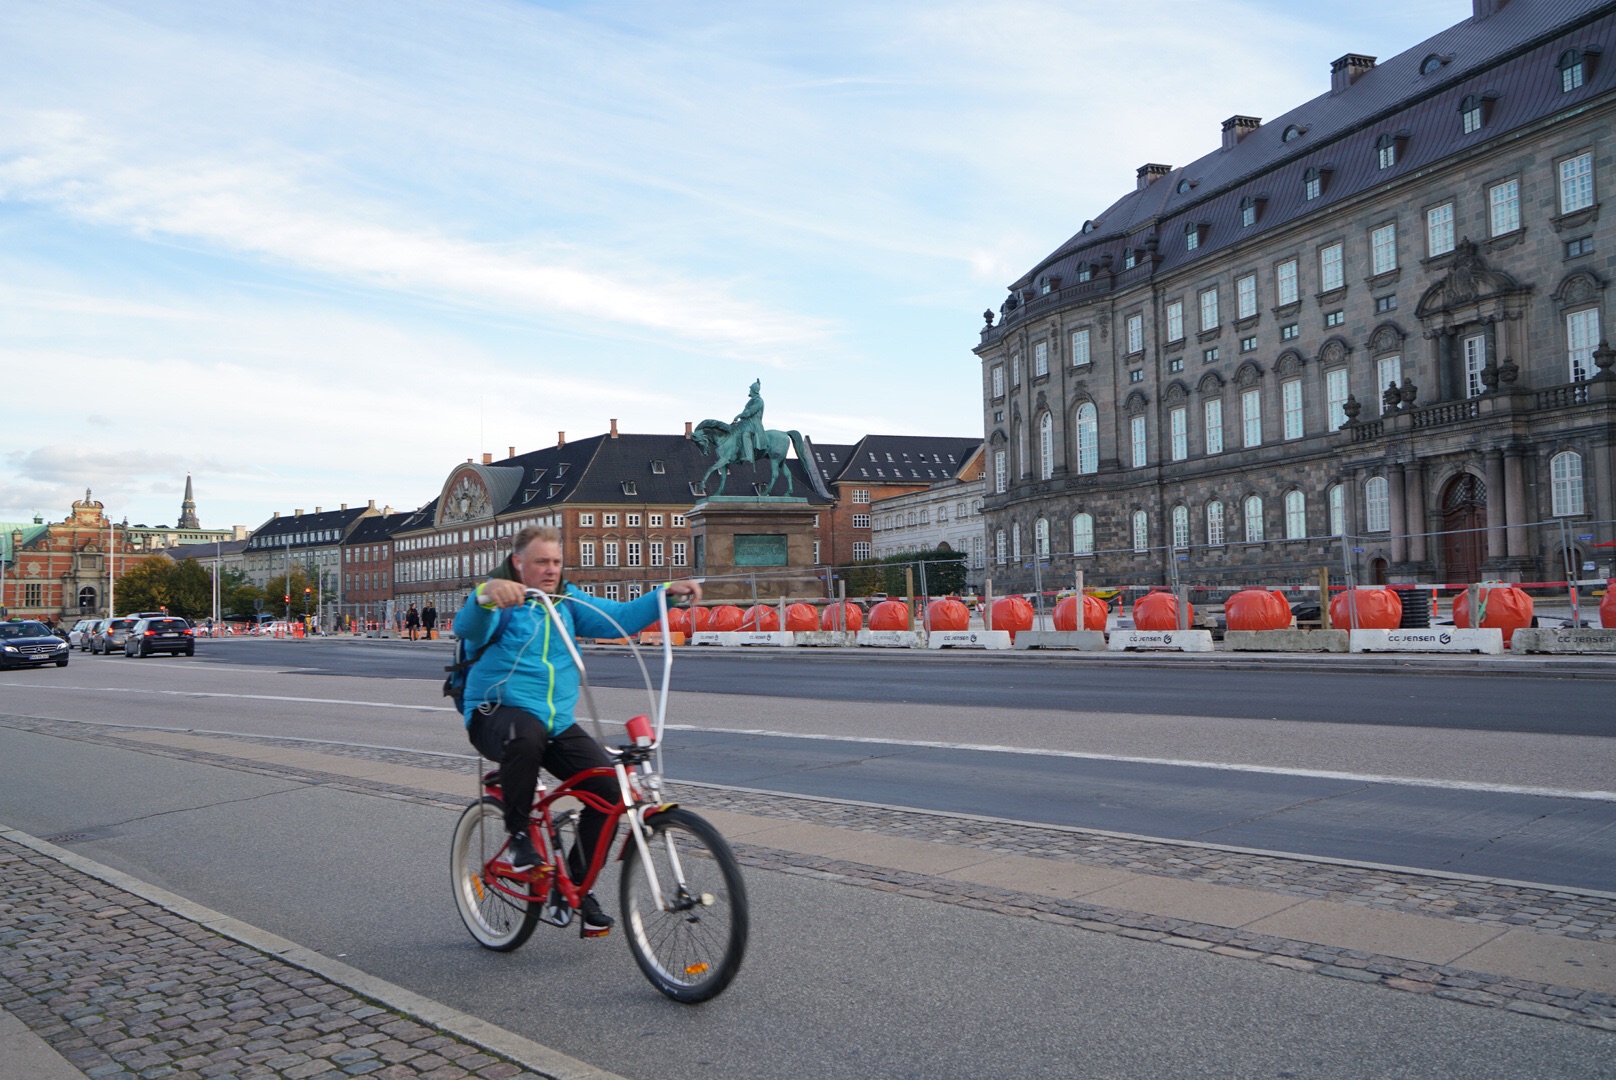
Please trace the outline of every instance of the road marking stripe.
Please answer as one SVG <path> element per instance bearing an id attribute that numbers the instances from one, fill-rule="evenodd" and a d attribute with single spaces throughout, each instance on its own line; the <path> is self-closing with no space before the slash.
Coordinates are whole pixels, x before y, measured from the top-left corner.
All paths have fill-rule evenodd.
<path id="1" fill-rule="evenodd" d="M 1365 783 L 1609 802 L 1616 802 L 1616 791 L 1555 789 L 1549 787 L 1359 773 L 1238 763 L 1177 759 L 1000 745 L 787 732 L 767 729 L 742 729 L 666 724 L 668 730 L 888 746 L 1077 759 L 1336 780 Z M 43 689 L 90 691 L 291 702 L 454 713 L 451 707 L 350 700 L 172 690 L 47 685 Z M 271 738 L 242 732 L 218 732 L 223 735 Z M 366 747 L 421 753 L 408 747 Z M 34 686 L 38 685 L 4 682 L 0 686 Z M 332 745 L 360 745 L 331 740 Z M 190 728 L 173 730 L 199 731 Z"/>

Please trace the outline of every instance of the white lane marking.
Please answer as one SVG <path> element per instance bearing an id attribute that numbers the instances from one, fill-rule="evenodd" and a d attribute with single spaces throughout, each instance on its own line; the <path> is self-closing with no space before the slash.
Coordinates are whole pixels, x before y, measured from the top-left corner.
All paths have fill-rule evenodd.
<path id="1" fill-rule="evenodd" d="M 667 724 L 667 730 L 878 745 L 923 749 L 936 749 L 1078 759 L 1337 780 L 1350 782 L 1612 802 L 1616 802 L 1616 791 L 1559 789 L 1547 787 L 1374 774 L 1198 760 L 1162 758 L 1015 746 L 825 734 Z M 324 704 L 455 713 L 450 707 L 350 700 L 169 690 L 66 686 L 47 684 L 46 689 L 75 690 Z M 0 682 L 0 686 L 35 686 L 31 684 Z M 414 752 L 407 748 L 373 747 Z M 362 745 L 331 741 L 330 745 Z M 245 735 L 249 733 L 234 732 L 221 734 Z"/>

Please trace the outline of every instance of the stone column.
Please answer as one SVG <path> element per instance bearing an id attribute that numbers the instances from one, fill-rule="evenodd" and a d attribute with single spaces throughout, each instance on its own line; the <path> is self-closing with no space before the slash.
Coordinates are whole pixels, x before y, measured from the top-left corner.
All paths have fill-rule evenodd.
<path id="1" fill-rule="evenodd" d="M 1406 507 L 1407 531 L 1412 534 L 1409 538 L 1408 555 L 1410 561 L 1418 563 L 1427 561 L 1427 525 L 1425 487 L 1425 467 L 1422 463 L 1416 462 L 1406 466 Z"/>
<path id="2" fill-rule="evenodd" d="M 1389 465 L 1387 472 L 1389 501 L 1389 514 L 1391 561 L 1395 564 L 1401 564 L 1407 561 L 1406 514 L 1404 468 L 1402 464 Z"/>
<path id="3" fill-rule="evenodd" d="M 1489 561 L 1502 559 L 1505 554 L 1505 489 L 1503 455 L 1500 450 L 1494 449 L 1486 452 L 1485 465 L 1486 470 L 1487 522 L 1486 542 Z"/>
<path id="4" fill-rule="evenodd" d="M 1504 464 L 1505 478 L 1505 502 L 1508 556 L 1512 559 L 1528 558 L 1527 538 L 1523 524 L 1528 515 L 1525 485 L 1525 461 L 1528 450 L 1518 447 L 1510 447 L 1505 452 Z"/>

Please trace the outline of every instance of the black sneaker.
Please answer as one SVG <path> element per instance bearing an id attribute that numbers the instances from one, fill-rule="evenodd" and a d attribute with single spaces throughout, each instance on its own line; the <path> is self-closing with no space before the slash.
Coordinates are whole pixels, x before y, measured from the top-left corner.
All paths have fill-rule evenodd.
<path id="1" fill-rule="evenodd" d="M 579 906 L 584 926 L 599 930 L 607 930 L 615 924 L 612 917 L 603 911 L 593 892 L 585 894 Z"/>
<path id="2" fill-rule="evenodd" d="M 528 870 L 539 864 L 540 860 L 528 835 L 524 833 L 510 835 L 506 855 L 513 871 L 520 872 Z"/>

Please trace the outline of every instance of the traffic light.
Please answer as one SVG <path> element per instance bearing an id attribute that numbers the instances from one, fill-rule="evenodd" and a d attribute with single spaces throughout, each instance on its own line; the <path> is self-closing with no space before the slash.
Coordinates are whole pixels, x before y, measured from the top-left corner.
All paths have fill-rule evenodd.
<path id="1" fill-rule="evenodd" d="M 290 601 L 290 593 L 283 595 L 283 602 L 289 605 Z"/>

